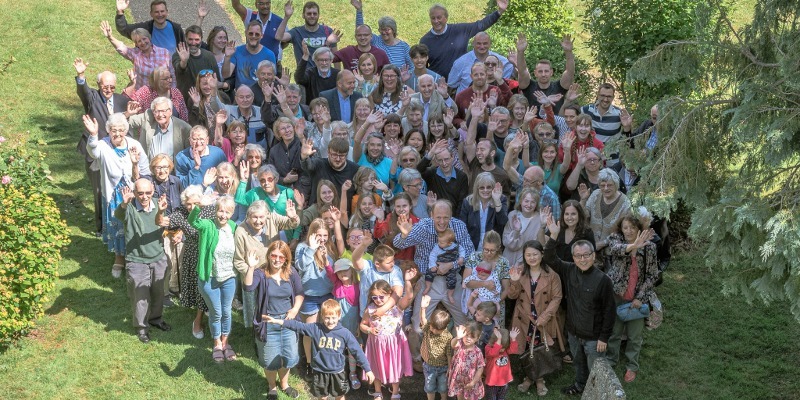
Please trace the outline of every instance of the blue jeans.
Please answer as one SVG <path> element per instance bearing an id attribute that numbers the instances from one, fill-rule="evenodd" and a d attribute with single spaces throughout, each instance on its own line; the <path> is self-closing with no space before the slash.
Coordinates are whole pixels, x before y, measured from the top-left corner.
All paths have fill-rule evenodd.
<path id="1" fill-rule="evenodd" d="M 223 282 L 218 282 L 213 278 L 209 278 L 209 282 L 198 279 L 198 288 L 203 298 L 209 309 L 209 328 L 214 339 L 219 339 L 221 335 L 228 336 L 231 330 L 231 306 L 233 298 L 235 294 L 236 284 L 235 278 L 231 277 Z"/>
<path id="2" fill-rule="evenodd" d="M 589 340 L 578 338 L 568 331 L 568 339 L 571 352 L 573 356 L 573 363 L 576 373 L 575 384 L 579 389 L 583 390 L 586 384 L 592 366 L 597 358 L 605 355 L 605 352 L 601 353 L 597 353 L 597 340 Z"/>
<path id="3" fill-rule="evenodd" d="M 257 352 L 259 364 L 266 370 L 271 371 L 276 371 L 281 368 L 285 368 L 289 369 L 295 367 L 299 361 L 298 338 L 295 332 L 280 325 L 271 323 L 261 322 L 267 325 L 266 342 L 262 342 L 256 337 Z M 270 315 L 277 319 L 284 319 L 286 314 Z"/>
<path id="4" fill-rule="evenodd" d="M 423 362 L 423 372 L 425 381 L 424 386 L 424 393 L 447 393 L 447 378 L 448 366 L 431 366 Z"/>

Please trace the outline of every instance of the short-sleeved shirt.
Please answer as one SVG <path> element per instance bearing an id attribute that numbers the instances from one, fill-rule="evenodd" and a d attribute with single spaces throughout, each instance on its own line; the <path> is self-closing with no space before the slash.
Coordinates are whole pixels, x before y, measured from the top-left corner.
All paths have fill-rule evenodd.
<path id="1" fill-rule="evenodd" d="M 385 51 L 375 46 L 371 46 L 369 52 L 362 52 L 355 46 L 348 46 L 335 52 L 333 62 L 343 62 L 342 69 L 355 70 L 358 66 L 358 61 L 362 54 L 371 53 L 376 59 L 377 64 L 376 67 L 376 71 L 380 71 L 384 66 L 390 63 L 389 59 Z"/>
<path id="2" fill-rule="evenodd" d="M 242 45 L 237 47 L 235 52 L 230 61 L 236 68 L 236 88 L 243 85 L 250 86 L 258 81 L 257 72 L 258 64 L 262 61 L 267 60 L 275 63 L 276 59 L 275 54 L 266 47 L 262 46 L 261 50 L 257 54 L 252 54 L 246 49 L 246 45 Z"/>
<path id="3" fill-rule="evenodd" d="M 530 106 L 536 106 L 538 110 L 542 110 L 542 105 L 538 101 L 534 93 L 536 91 L 541 91 L 548 96 L 556 94 L 561 94 L 565 96 L 568 90 L 562 87 L 560 79 L 551 81 L 547 89 L 540 88 L 538 82 L 533 78 L 528 87 L 523 90 L 523 94 L 529 102 Z M 553 110 L 560 110 L 564 102 L 564 97 L 555 104 Z"/>
<path id="4" fill-rule="evenodd" d="M 390 272 L 382 272 L 377 270 L 372 261 L 368 261 L 368 266 L 359 272 L 360 286 L 360 309 L 365 311 L 367 304 L 367 299 L 370 294 L 369 289 L 374 282 L 380 280 L 384 280 L 388 282 L 391 287 L 404 285 L 403 276 L 402 272 L 399 267 L 395 266 Z"/>
<path id="5" fill-rule="evenodd" d="M 313 32 L 308 31 L 303 25 L 293 28 L 289 32 L 293 46 L 294 55 L 297 62 L 299 64 L 302 57 L 302 42 L 305 42 L 308 48 L 310 55 L 313 55 L 317 48 L 324 47 L 328 36 L 333 32 L 332 28 L 320 24 L 317 30 Z M 310 56 L 308 62 L 308 68 L 316 66 Z"/>
<path id="6" fill-rule="evenodd" d="M 452 347 L 450 343 L 453 338 L 452 334 L 446 329 L 440 334 L 433 334 L 430 330 L 430 322 L 423 327 L 423 337 L 420 352 L 424 361 L 430 366 L 439 367 L 448 366 L 448 356 L 452 356 Z"/>
<path id="7" fill-rule="evenodd" d="M 177 45 L 174 28 L 171 22 L 167 21 L 165 27 L 160 29 L 154 25 L 153 26 L 151 43 L 154 45 L 165 49 L 171 54 L 175 53 Z"/>

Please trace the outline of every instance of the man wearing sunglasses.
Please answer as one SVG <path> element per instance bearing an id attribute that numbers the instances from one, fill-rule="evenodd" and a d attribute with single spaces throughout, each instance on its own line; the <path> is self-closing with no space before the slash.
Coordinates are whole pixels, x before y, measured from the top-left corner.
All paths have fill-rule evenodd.
<path id="1" fill-rule="evenodd" d="M 188 107 L 191 96 L 189 96 L 189 89 L 196 85 L 197 78 L 200 74 L 204 76 L 211 74 L 215 75 L 217 81 L 221 81 L 220 76 L 216 73 L 217 69 L 217 63 L 214 54 L 207 50 L 201 48 L 202 39 L 203 35 L 202 28 L 196 25 L 192 25 L 186 29 L 186 43 L 178 43 L 177 50 L 172 57 L 172 63 L 175 71 L 177 82 L 177 86 L 186 101 Z"/>
<path id="2" fill-rule="evenodd" d="M 251 86 L 258 81 L 257 72 L 258 65 L 265 60 L 275 63 L 276 59 L 275 53 L 260 43 L 263 33 L 263 29 L 262 24 L 258 21 L 252 21 L 247 25 L 245 43 L 246 44 L 236 47 L 234 41 L 229 41 L 225 49 L 225 56 L 222 71 L 223 75 L 226 79 L 235 74 L 236 78 L 236 87 L 245 86 Z"/>
<path id="3" fill-rule="evenodd" d="M 274 53 L 277 59 L 277 66 L 276 71 L 279 77 L 282 71 L 281 58 L 282 60 L 282 53 L 281 42 L 275 38 L 278 28 L 284 19 L 271 12 L 271 0 L 255 0 L 255 9 L 251 9 L 243 5 L 240 0 L 231 0 L 231 5 L 242 20 L 246 28 L 251 21 L 259 21 L 262 25 L 262 37 L 260 43 Z"/>
<path id="4" fill-rule="evenodd" d="M 84 113 L 89 115 L 98 122 L 98 139 L 101 140 L 109 135 L 106 131 L 106 123 L 110 115 L 127 111 L 128 97 L 121 94 L 115 93 L 117 79 L 115 74 L 109 71 L 103 71 L 97 75 L 97 89 L 93 89 L 87 84 L 85 73 L 89 63 L 80 58 L 76 58 L 73 64 L 77 74 L 75 79 L 78 96 L 84 108 Z M 92 187 L 92 191 L 94 195 L 94 205 L 95 231 L 98 236 L 102 230 L 102 202 L 100 172 L 99 168 L 91 168 L 94 159 L 87 152 L 88 133 L 84 131 L 77 146 L 77 151 L 85 157 L 85 170 Z"/>

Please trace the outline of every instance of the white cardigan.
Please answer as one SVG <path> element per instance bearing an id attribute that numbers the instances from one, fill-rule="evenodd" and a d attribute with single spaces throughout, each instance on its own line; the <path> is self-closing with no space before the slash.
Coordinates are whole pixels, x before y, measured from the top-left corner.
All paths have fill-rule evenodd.
<path id="1" fill-rule="evenodd" d="M 99 169 L 101 174 L 101 192 L 106 203 L 109 203 L 112 198 L 114 189 L 121 179 L 125 179 L 126 184 L 133 189 L 132 174 L 132 162 L 129 155 L 119 157 L 116 152 L 109 144 L 102 140 L 98 140 L 97 135 L 91 136 L 90 134 L 87 144 L 88 154 L 95 160 L 90 168 L 95 169 Z M 125 137 L 129 151 L 133 148 L 138 148 L 140 156 L 138 165 L 140 178 L 151 175 L 149 168 L 149 160 L 145 151 L 138 141 L 129 137 Z"/>

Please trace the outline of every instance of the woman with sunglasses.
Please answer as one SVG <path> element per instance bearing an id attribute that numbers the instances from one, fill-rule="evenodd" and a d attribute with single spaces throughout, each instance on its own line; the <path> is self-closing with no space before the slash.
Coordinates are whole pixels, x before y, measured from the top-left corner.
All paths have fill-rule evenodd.
<path id="1" fill-rule="evenodd" d="M 300 276 L 292 267 L 292 256 L 290 248 L 285 242 L 278 240 L 271 243 L 266 250 L 264 259 L 254 252 L 246 254 L 246 267 L 243 280 L 245 291 L 252 292 L 256 307 L 253 317 L 253 323 L 259 364 L 264 368 L 269 387 L 268 398 L 277 398 L 278 388 L 292 398 L 297 398 L 297 391 L 288 385 L 289 370 L 299 363 L 299 356 L 297 335 L 292 330 L 282 329 L 281 325 L 264 322 L 264 317 L 268 316 L 278 319 L 295 319 L 304 301 L 303 287 Z"/>
<path id="2" fill-rule="evenodd" d="M 278 180 L 280 176 L 274 166 L 269 164 L 265 164 L 258 169 L 257 176 L 260 186 L 245 192 L 244 187 L 245 180 L 238 186 L 235 197 L 237 204 L 248 207 L 257 200 L 262 200 L 266 202 L 270 210 L 284 216 L 288 216 L 289 202 L 297 210 L 302 210 L 304 202 L 300 197 L 295 196 L 300 194 L 295 190 L 279 185 Z M 301 229 L 298 228 L 281 231 L 281 240 L 289 242 L 292 247 L 296 246 L 299 240 Z M 240 177 L 250 176 L 250 171 L 247 163 L 240 163 Z"/>
<path id="3" fill-rule="evenodd" d="M 577 154 L 578 161 L 575 167 L 570 174 L 566 181 L 566 186 L 571 195 L 570 199 L 582 201 L 581 190 L 585 190 L 590 193 L 599 188 L 600 170 L 603 168 L 604 160 L 602 152 L 598 149 L 594 147 L 590 147 Z"/>

